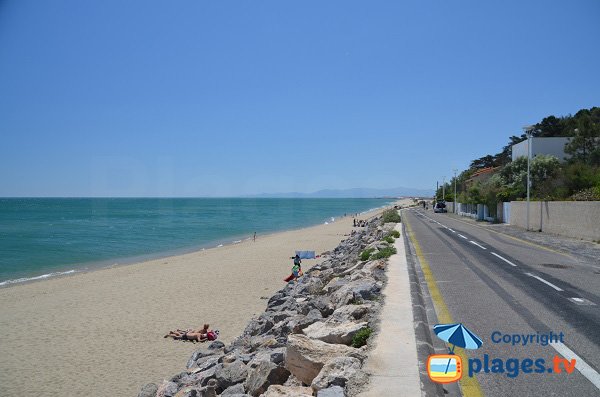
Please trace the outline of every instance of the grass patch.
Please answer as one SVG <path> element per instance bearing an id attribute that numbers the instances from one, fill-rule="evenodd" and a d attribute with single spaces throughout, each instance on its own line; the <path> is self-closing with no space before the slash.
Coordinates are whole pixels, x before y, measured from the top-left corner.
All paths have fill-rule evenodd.
<path id="1" fill-rule="evenodd" d="M 382 217 L 382 221 L 383 223 L 387 223 L 392 222 L 397 223 L 401 222 L 401 218 L 397 210 L 392 209 L 388 209 L 383 212 Z"/>
<path id="2" fill-rule="evenodd" d="M 399 238 L 400 236 L 400 232 L 397 230 L 392 230 L 389 234 L 389 236 L 391 236 L 395 238 Z"/>
<path id="3" fill-rule="evenodd" d="M 365 261 L 369 259 L 371 255 L 371 253 L 376 249 L 372 248 L 368 248 L 368 249 L 362 251 L 359 257 L 361 261 Z"/>
<path id="4" fill-rule="evenodd" d="M 383 240 L 390 244 L 393 244 L 395 240 L 393 237 L 388 235 L 389 236 L 384 237 L 384 239 Z"/>
<path id="5" fill-rule="evenodd" d="M 367 344 L 367 339 L 369 338 L 373 331 L 371 328 L 367 327 L 358 331 L 353 337 L 351 345 L 352 347 L 359 348 Z"/>
<path id="6" fill-rule="evenodd" d="M 388 258 L 392 255 L 396 254 L 396 249 L 392 246 L 388 246 L 379 251 L 374 255 L 373 255 L 372 259 L 383 259 Z"/>

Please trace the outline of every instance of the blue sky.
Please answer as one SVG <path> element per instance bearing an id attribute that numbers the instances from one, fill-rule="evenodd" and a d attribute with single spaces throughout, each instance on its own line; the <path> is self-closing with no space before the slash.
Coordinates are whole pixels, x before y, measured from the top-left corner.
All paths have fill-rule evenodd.
<path id="1" fill-rule="evenodd" d="M 512 134 L 548 115 L 564 115 L 600 104 L 600 3 L 596 1 L 345 1 L 104 1 L 100 2 L 0 0 L 0 196 L 215 196 L 292 191 L 309 192 L 325 188 L 396 187 L 434 188 L 437 180 L 452 175 L 452 168 L 465 169 L 473 158 L 498 152 Z"/>

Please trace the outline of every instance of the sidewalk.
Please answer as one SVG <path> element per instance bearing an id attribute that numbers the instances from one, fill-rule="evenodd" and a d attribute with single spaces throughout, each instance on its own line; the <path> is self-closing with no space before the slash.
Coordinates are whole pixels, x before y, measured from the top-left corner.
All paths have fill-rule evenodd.
<path id="1" fill-rule="evenodd" d="M 388 281 L 383 291 L 385 299 L 381 314 L 380 330 L 375 337 L 375 345 L 363 369 L 370 375 L 370 382 L 367 390 L 359 394 L 358 397 L 405 396 L 410 397 L 421 396 L 421 386 L 414 326 L 413 311 L 408 269 L 402 228 L 402 224 L 397 224 L 396 228 L 401 234 L 394 244 L 397 253 L 389 258 L 387 274 Z"/>
<path id="2" fill-rule="evenodd" d="M 600 257 L 600 244 L 591 241 L 581 240 L 569 237 L 534 231 L 527 231 L 521 228 L 507 224 L 493 224 L 486 222 L 476 221 L 471 218 L 465 217 L 450 213 L 445 214 L 454 219 L 516 238 L 532 243 L 565 253 L 588 263 L 597 264 Z"/>

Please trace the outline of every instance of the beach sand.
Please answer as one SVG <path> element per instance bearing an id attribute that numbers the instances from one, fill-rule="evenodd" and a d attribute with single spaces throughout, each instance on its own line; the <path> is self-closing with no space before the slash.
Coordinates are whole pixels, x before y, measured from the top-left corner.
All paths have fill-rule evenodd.
<path id="1" fill-rule="evenodd" d="M 264 311 L 268 297 L 284 286 L 283 278 L 289 274 L 292 262 L 289 258 L 297 250 L 315 250 L 318 254 L 336 247 L 352 229 L 352 217 L 346 217 L 329 224 L 257 237 L 256 242 L 251 241 L 160 259 L 0 289 L 0 382 L 2 395 L 70 396 L 136 396 L 142 386 L 150 382 L 157 383 L 182 371 L 191 353 L 203 345 L 176 341 L 162 338 L 169 329 L 199 327 L 205 322 L 220 330 L 220 339 L 227 343 L 240 334 L 251 317 Z M 309 268 L 321 260 L 303 260 L 303 268 Z M 371 213 L 360 216 L 363 220 L 375 213 Z"/>

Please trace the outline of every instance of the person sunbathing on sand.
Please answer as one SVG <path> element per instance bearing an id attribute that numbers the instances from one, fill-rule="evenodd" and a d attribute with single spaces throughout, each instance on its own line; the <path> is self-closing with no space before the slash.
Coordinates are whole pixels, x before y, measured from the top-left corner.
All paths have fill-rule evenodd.
<path id="1" fill-rule="evenodd" d="M 175 340 L 179 340 L 197 342 L 204 342 L 208 340 L 212 341 L 217 339 L 219 332 L 218 330 L 213 331 L 209 330 L 209 324 L 204 324 L 203 328 L 195 330 L 191 329 L 184 330 L 178 329 L 175 331 L 171 331 L 163 337 L 166 338 L 170 337 Z"/>

